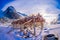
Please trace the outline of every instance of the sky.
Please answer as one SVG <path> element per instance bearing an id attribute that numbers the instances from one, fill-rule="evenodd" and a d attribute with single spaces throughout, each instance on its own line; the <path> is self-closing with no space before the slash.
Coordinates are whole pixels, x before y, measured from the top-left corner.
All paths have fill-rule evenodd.
<path id="1" fill-rule="evenodd" d="M 49 12 L 54 13 L 55 12 L 56 13 L 60 11 L 60 0 L 0 0 L 0 9 L 5 10 L 6 10 L 7 7 L 12 5 L 13 6 L 14 6 L 17 11 L 27 13 L 35 13 L 43 11 L 41 10 L 46 11 L 43 13 L 46 13 L 47 10 L 47 13 L 51 13 Z"/>
<path id="2" fill-rule="evenodd" d="M 33 1 L 32 0 L 2 0 L 0 2 L 1 5 L 0 5 L 0 9 L 4 8 L 5 9 L 7 7 L 11 5 L 15 7 L 17 11 L 22 10 L 22 13 L 24 11 L 26 12 L 26 9 L 29 10 L 29 11 L 32 10 L 32 11 L 35 11 L 35 10 L 41 10 L 41 7 L 45 9 L 46 7 L 49 7 L 49 8 L 47 8 L 48 9 L 50 8 L 50 10 L 47 11 L 50 11 L 51 10 L 51 8 L 55 7 L 54 8 L 60 9 L 60 3 L 59 0 L 33 0 Z M 49 6 L 50 6 L 50 7 Z M 4 7 L 5 7 L 5 8 Z"/>
<path id="3" fill-rule="evenodd" d="M 40 13 L 44 18 L 50 21 L 53 21 L 50 19 L 57 19 L 58 15 L 57 17 L 57 14 L 60 14 L 60 0 L 0 0 L 0 10 L 5 11 L 8 6 L 13 6 L 16 10 L 18 12 L 24 13 L 28 15 Z M 48 15 L 47 16 L 47 14 L 48 14 Z"/>

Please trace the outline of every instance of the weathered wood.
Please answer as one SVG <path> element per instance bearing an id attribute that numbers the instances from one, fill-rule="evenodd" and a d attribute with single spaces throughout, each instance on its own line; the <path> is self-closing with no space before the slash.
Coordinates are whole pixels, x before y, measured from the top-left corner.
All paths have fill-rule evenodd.
<path id="1" fill-rule="evenodd" d="M 27 29 L 30 30 L 28 28 L 32 29 L 33 27 L 34 29 L 34 33 L 36 36 L 35 31 L 35 27 L 41 26 L 41 31 L 43 28 L 43 26 L 45 21 L 41 15 L 39 14 L 35 16 L 34 15 L 30 16 L 28 16 L 19 20 L 15 21 L 14 20 L 11 24 L 13 25 L 13 28 L 20 28 L 20 30 L 24 29 L 23 30 Z"/>

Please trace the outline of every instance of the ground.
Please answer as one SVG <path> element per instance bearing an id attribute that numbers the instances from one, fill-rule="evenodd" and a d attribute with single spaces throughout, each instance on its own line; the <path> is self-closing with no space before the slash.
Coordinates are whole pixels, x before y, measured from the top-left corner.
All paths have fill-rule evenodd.
<path id="1" fill-rule="evenodd" d="M 11 30 L 11 27 L 4 27 L 0 26 L 0 40 L 33 40 L 33 38 L 26 38 L 28 39 L 18 37 L 17 38 L 16 33 L 13 32 L 9 34 L 6 33 L 10 30 Z M 58 36 L 60 40 L 60 26 L 59 28 L 60 24 L 55 24 L 57 25 L 52 25 L 49 27 L 44 27 L 48 29 L 45 30 L 45 28 L 42 32 L 42 37 L 41 35 L 37 36 L 39 37 L 35 39 L 39 39 L 40 36 L 40 38 L 43 37 L 45 34 L 46 36 L 46 34 L 49 30 L 50 35 L 51 33 L 56 35 L 57 38 Z M 47 32 L 45 31 L 48 30 Z"/>

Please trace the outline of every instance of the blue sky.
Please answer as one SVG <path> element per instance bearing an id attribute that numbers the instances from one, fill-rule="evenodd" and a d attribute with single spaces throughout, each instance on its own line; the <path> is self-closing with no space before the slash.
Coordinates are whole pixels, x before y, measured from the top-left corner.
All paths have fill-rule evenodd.
<path id="1" fill-rule="evenodd" d="M 14 1 L 12 0 L 0 0 L 0 9 L 1 9 L 8 3 Z"/>
<path id="2" fill-rule="evenodd" d="M 2 9 L 7 3 L 14 1 L 14 0 L 0 0 L 0 9 Z M 58 2 L 57 8 L 59 8 L 60 9 L 60 0 L 56 0 Z M 24 1 L 24 0 L 23 1 Z M 25 0 L 26 1 L 26 0 Z"/>
<path id="3" fill-rule="evenodd" d="M 58 6 L 57 6 L 60 10 L 60 0 L 55 0 L 58 2 Z"/>

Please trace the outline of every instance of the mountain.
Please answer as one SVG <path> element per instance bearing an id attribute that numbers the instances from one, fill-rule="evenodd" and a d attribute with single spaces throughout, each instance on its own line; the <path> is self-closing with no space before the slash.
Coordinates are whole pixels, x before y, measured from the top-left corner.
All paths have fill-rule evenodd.
<path id="1" fill-rule="evenodd" d="M 4 15 L 2 10 L 0 10 L 0 17 L 1 19 Z"/>
<path id="2" fill-rule="evenodd" d="M 58 21 L 60 21 L 60 13 L 58 16 Z"/>
<path id="3" fill-rule="evenodd" d="M 24 15 L 24 17 L 27 16 L 27 15 L 23 13 L 18 12 L 16 13 L 23 17 Z"/>
<path id="4" fill-rule="evenodd" d="M 26 17 L 24 16 L 28 16 L 26 14 L 18 12 L 16 10 L 13 6 L 9 6 L 3 13 L 2 9 L 0 12 L 0 18 L 4 18 L 5 17 L 11 19 L 17 19 L 23 16 Z"/>
<path id="5" fill-rule="evenodd" d="M 10 6 L 3 12 L 4 16 L 5 17 L 6 17 L 10 19 L 17 19 L 21 16 L 18 14 L 17 13 L 17 12 L 13 6 Z"/>
<path id="6" fill-rule="evenodd" d="M 60 24 L 60 14 L 58 14 L 57 24 Z"/>
<path id="7" fill-rule="evenodd" d="M 10 22 L 16 19 L 19 19 L 23 17 L 28 16 L 26 14 L 18 12 L 16 10 L 13 6 L 9 6 L 5 11 L 0 10 L 0 22 L 4 23 L 5 22 L 9 22 L 10 20 Z"/>

